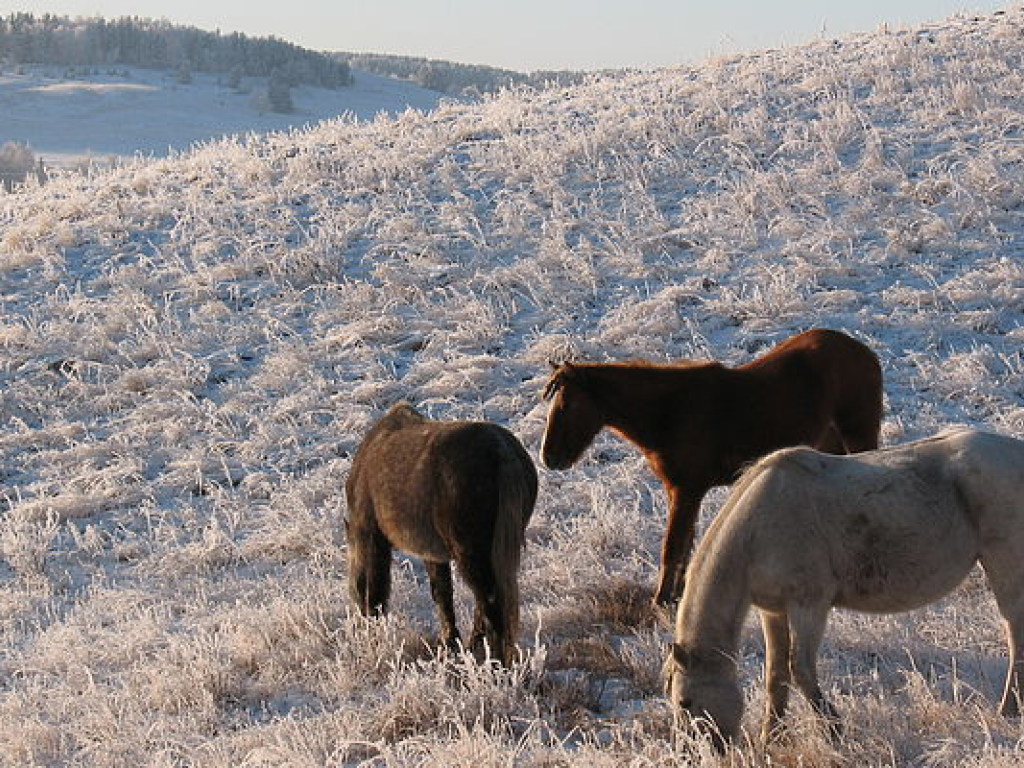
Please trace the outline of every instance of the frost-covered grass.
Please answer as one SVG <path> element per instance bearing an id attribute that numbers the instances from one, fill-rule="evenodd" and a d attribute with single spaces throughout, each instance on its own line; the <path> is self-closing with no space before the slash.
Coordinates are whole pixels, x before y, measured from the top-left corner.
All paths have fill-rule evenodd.
<path id="1" fill-rule="evenodd" d="M 485 102 L 362 122 L 342 119 L 305 131 L 225 142 L 87 177 L 69 175 L 0 200 L 0 765 L 686 765 L 714 760 L 708 748 L 675 727 L 658 679 L 670 625 L 648 608 L 665 510 L 662 492 L 635 450 L 604 434 L 579 466 L 563 474 L 544 471 L 522 570 L 524 662 L 507 671 L 435 654 L 436 627 L 421 566 L 398 559 L 392 617 L 370 624 L 350 615 L 340 523 L 350 455 L 373 418 L 402 397 L 436 417 L 487 418 L 509 426 L 535 455 L 544 425 L 547 360 L 708 357 L 739 363 L 793 333 L 816 325 L 845 329 L 878 350 L 886 377 L 885 443 L 916 438 L 960 422 L 1024 437 L 1024 10 L 709 62 L 699 67 L 596 79 L 572 90 L 508 92 Z M 728 765 L 1017 765 L 1024 755 L 1022 726 L 994 714 L 1006 662 L 1000 621 L 979 573 L 951 597 L 927 610 L 889 618 L 836 613 L 822 653 L 822 677 L 846 717 L 846 739 L 829 745 L 800 700 L 793 707 L 793 738 L 769 750 L 740 744 Z M 752 725 L 762 704 L 762 642 L 752 621 L 741 657 Z M 718 490 L 705 500 L 705 523 L 725 498 Z"/>

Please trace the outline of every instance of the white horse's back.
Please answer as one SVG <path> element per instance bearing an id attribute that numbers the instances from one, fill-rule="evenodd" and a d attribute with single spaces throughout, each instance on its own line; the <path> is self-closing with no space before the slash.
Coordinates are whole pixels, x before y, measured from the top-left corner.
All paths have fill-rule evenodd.
<path id="1" fill-rule="evenodd" d="M 734 508 L 751 533 L 752 601 L 759 607 L 773 609 L 790 599 L 793 592 L 832 605 L 870 612 L 898 612 L 926 605 L 948 593 L 961 582 L 982 553 L 974 508 L 959 490 L 959 468 L 949 459 L 960 436 L 931 440 L 898 448 L 839 457 L 796 448 L 766 459 L 758 478 Z"/>
<path id="2" fill-rule="evenodd" d="M 730 737 L 738 728 L 734 671 L 722 671 L 720 659 L 735 654 L 743 618 L 752 604 L 761 609 L 766 647 L 767 708 L 764 734 L 772 734 L 785 708 L 790 675 L 817 711 L 835 727 L 839 717 L 818 686 L 814 662 L 830 608 L 838 606 L 869 612 L 901 612 L 935 601 L 956 588 L 977 561 L 981 563 L 1007 625 L 1010 666 L 1000 710 L 1007 715 L 1018 714 L 1024 664 L 1024 570 L 1024 441 L 965 428 L 896 447 L 847 456 L 833 456 L 802 448 L 780 450 L 753 465 L 740 480 L 695 553 L 677 618 L 676 639 L 668 666 L 673 701 L 689 711 L 710 718 Z"/>

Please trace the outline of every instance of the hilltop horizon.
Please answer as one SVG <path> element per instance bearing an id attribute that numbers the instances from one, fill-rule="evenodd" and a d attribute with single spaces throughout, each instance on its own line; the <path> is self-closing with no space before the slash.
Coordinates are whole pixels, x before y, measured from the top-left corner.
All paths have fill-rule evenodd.
<path id="1" fill-rule="evenodd" d="M 849 36 L 856 32 L 919 25 L 958 13 L 988 13 L 1003 5 L 1002 0 L 907 0 L 897 3 L 784 2 L 767 5 L 739 0 L 685 7 L 663 0 L 646 4 L 639 10 L 631 6 L 605 4 L 520 2 L 514 6 L 488 5 L 455 0 L 444 5 L 396 2 L 352 6 L 315 0 L 287 10 L 273 5 L 256 8 L 235 2 L 211 5 L 181 4 L 169 7 L 160 0 L 20 0 L 19 8 L 41 12 L 58 10 L 76 15 L 103 13 L 111 18 L 126 14 L 164 18 L 209 29 L 237 30 L 249 34 L 286 38 L 315 51 L 355 50 L 491 66 L 518 72 L 559 71 L 599 72 L 614 69 L 647 70 L 701 62 L 710 57 L 802 44 L 809 41 Z"/>
<path id="2" fill-rule="evenodd" d="M 226 136 L 298 129 L 347 114 L 363 121 L 412 109 L 430 111 L 446 98 L 476 99 L 502 88 L 582 79 L 570 73 L 541 73 L 533 77 L 491 68 L 389 55 L 320 54 L 277 39 L 249 38 L 237 33 L 214 33 L 146 18 L 110 19 L 12 14 L 0 20 L 0 102 L 5 108 L 0 127 L 0 150 L 15 145 L 27 147 L 34 157 L 17 159 L 18 168 L 5 168 L 0 155 L 0 179 L 10 182 L 36 173 L 37 159 L 47 168 L 85 167 L 122 161 L 137 155 L 158 157 Z M 280 72 L 284 90 L 276 102 L 270 88 L 274 72 Z"/>

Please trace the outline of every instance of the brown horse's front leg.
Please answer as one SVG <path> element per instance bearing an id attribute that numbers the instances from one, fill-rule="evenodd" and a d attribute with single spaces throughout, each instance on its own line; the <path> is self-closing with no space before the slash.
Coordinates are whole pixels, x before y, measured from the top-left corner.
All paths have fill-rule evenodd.
<path id="1" fill-rule="evenodd" d="M 685 571 L 693 545 L 696 523 L 704 490 L 697 493 L 688 492 L 666 482 L 669 506 L 666 532 L 663 541 L 661 557 L 661 568 L 658 585 L 654 598 L 654 605 L 665 606 L 681 597 L 685 582 Z"/>

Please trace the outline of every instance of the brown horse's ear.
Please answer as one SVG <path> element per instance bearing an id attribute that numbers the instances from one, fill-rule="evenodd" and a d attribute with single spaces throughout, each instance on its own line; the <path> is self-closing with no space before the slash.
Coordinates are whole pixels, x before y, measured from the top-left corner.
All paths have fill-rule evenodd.
<path id="1" fill-rule="evenodd" d="M 546 400 L 550 399 L 561 385 L 561 380 L 559 374 L 562 370 L 563 364 L 550 359 L 549 358 L 548 363 L 552 370 L 550 377 L 545 386 L 542 392 L 542 400 Z"/>
<path id="2" fill-rule="evenodd" d="M 554 374 L 545 385 L 541 393 L 541 399 L 546 401 L 552 397 L 558 385 L 557 378 Z"/>
<path id="3" fill-rule="evenodd" d="M 570 360 L 563 360 L 561 363 L 551 359 L 548 359 L 548 363 L 554 373 L 563 370 L 572 370 L 575 366 Z"/>

